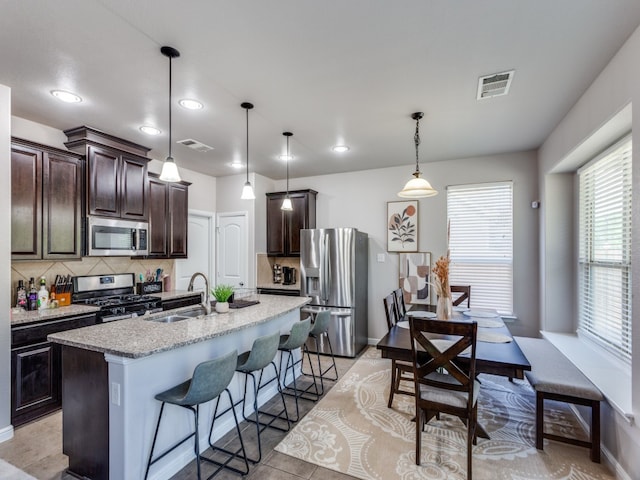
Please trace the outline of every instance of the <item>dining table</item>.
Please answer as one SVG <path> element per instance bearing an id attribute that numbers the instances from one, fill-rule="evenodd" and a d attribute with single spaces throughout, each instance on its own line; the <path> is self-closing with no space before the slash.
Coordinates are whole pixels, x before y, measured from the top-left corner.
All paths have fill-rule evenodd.
<path id="1" fill-rule="evenodd" d="M 476 347 L 476 374 L 491 374 L 520 379 L 524 379 L 524 371 L 531 370 L 531 365 L 518 345 L 502 319 L 494 310 L 486 309 L 454 309 L 452 320 L 463 321 L 478 321 L 478 337 Z M 399 361 L 412 362 L 411 338 L 408 326 L 408 318 L 392 327 L 389 331 L 377 344 L 377 349 L 381 351 L 381 357 Z M 413 304 L 407 312 L 406 316 L 422 315 L 418 312 L 435 312 L 435 306 L 422 304 Z M 463 364 L 469 355 L 463 352 L 457 359 Z"/>
<path id="2" fill-rule="evenodd" d="M 478 325 L 478 330 L 476 346 L 476 375 L 483 374 L 490 374 L 520 379 L 524 379 L 524 371 L 531 370 L 531 365 L 520 348 L 502 319 L 495 310 L 487 309 L 463 309 L 454 307 L 452 320 L 461 321 L 476 321 Z M 377 349 L 381 351 L 381 357 L 399 361 L 412 362 L 411 337 L 409 327 L 409 317 L 413 315 L 431 318 L 435 318 L 435 306 L 420 304 L 414 304 L 409 309 L 405 317 L 390 329 L 388 333 L 377 343 Z M 469 353 L 462 352 L 456 359 L 463 366 L 469 359 Z M 488 434 L 479 422 L 477 428 L 478 437 L 489 438 Z"/>

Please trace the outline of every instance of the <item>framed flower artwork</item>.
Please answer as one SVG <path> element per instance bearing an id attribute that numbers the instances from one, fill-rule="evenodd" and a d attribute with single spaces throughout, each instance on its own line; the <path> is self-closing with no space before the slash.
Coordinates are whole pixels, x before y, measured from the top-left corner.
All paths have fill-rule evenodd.
<path id="1" fill-rule="evenodd" d="M 418 252 L 418 201 L 413 200 L 411 201 L 405 201 L 387 202 L 387 251 L 392 252 Z"/>

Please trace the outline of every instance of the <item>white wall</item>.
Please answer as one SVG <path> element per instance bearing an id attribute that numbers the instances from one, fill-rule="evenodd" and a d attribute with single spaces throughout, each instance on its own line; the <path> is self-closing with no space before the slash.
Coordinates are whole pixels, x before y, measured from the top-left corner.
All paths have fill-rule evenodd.
<path id="1" fill-rule="evenodd" d="M 424 175 L 439 192 L 438 196 L 419 200 L 419 250 L 432 252 L 432 261 L 446 253 L 446 185 L 513 180 L 514 184 L 514 304 L 518 319 L 511 328 L 515 335 L 535 335 L 539 329 L 538 317 L 538 210 L 531 209 L 530 202 L 538 199 L 537 178 L 537 161 L 535 152 L 516 153 L 423 164 L 421 169 Z M 387 202 L 401 200 L 397 195 L 413 172 L 412 165 L 406 166 L 330 175 L 290 179 L 290 190 L 311 188 L 317 191 L 317 228 L 354 227 L 369 234 L 369 338 L 378 339 L 386 334 L 387 328 L 382 299 L 398 286 L 398 253 L 386 253 L 386 224 Z M 281 191 L 286 187 L 283 181 L 277 181 L 273 191 Z M 384 264 L 377 261 L 377 254 L 384 254 Z M 265 221 L 256 226 L 266 230 Z"/>
<path id="2" fill-rule="evenodd" d="M 546 328 L 556 326 L 561 332 L 567 323 L 561 318 L 567 312 L 560 298 L 552 298 L 551 292 L 575 291 L 575 276 L 570 271 L 560 275 L 548 268 L 555 258 L 575 258 L 575 237 L 563 235 L 554 235 L 550 232 L 557 226 L 558 218 L 573 219 L 572 204 L 554 201 L 567 195 L 560 190 L 571 187 L 569 182 L 559 181 L 555 173 L 578 148 L 585 153 L 587 141 L 593 134 L 614 120 L 630 103 L 636 105 L 636 113 L 640 104 L 640 27 L 632 35 L 607 66 L 554 130 L 539 150 L 540 177 L 544 214 L 544 224 L 540 230 L 545 233 L 541 238 L 542 264 L 546 264 L 547 268 L 541 267 L 543 288 L 541 300 L 543 320 Z M 636 420 L 635 425 L 630 425 L 606 403 L 602 407 L 603 444 L 615 457 L 623 469 L 635 479 L 640 469 L 640 426 L 640 331 L 640 295 L 633 295 L 632 302 L 632 349 L 634 353 L 632 363 L 632 407 Z M 632 256 L 634 294 L 640 284 L 640 226 L 638 213 L 640 209 L 640 195 L 633 195 Z M 640 155 L 636 155 L 638 149 L 634 147 L 633 180 L 633 192 L 640 192 Z M 640 115 L 635 114 L 631 121 L 634 145 L 640 145 Z M 612 130 L 611 138 L 601 140 L 599 145 L 591 145 L 591 155 L 615 140 L 619 128 Z M 575 317 L 570 319 L 575 325 Z"/>
<path id="3" fill-rule="evenodd" d="M 6 272 L 0 276 L 0 303 L 5 314 L 0 315 L 0 442 L 7 440 L 13 436 L 10 411 L 11 399 L 10 318 L 10 306 L 14 302 L 10 296 L 11 286 L 11 252 L 11 216 L 7 214 L 10 208 L 4 207 L 4 213 L 0 218 L 0 228 L 5 234 L 0 236 L 0 272 Z M 6 172 L 11 170 L 10 156 L 11 120 L 11 89 L 0 84 L 0 167 Z M 0 175 L 0 205 L 11 205 L 11 175 Z"/>
<path id="4" fill-rule="evenodd" d="M 65 134 L 60 130 L 19 117 L 11 117 L 12 122 L 11 127 L 11 135 L 20 138 L 56 148 L 66 150 L 64 143 L 68 140 Z"/>

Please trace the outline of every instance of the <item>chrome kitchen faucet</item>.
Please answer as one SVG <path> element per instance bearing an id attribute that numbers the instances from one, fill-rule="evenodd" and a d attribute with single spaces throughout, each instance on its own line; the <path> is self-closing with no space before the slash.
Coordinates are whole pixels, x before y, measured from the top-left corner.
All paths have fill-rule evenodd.
<path id="1" fill-rule="evenodd" d="M 205 282 L 205 292 L 204 299 L 202 305 L 205 309 L 207 315 L 211 314 L 211 309 L 209 287 L 209 283 L 206 275 L 200 272 L 197 272 L 192 275 L 188 287 L 188 291 L 194 291 L 194 281 L 197 276 L 202 276 Z"/>

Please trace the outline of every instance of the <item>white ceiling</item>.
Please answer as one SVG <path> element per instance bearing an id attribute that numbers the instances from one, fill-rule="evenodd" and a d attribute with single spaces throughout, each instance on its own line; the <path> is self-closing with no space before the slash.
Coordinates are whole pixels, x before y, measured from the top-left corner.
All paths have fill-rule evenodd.
<path id="1" fill-rule="evenodd" d="M 640 22 L 639 0 L 230 0 L 24 0 L 0 2 L 0 83 L 12 88 L 12 114 L 61 129 L 87 125 L 152 148 L 150 156 L 162 160 L 168 154 L 168 59 L 159 52 L 162 45 L 174 46 L 182 55 L 173 61 L 173 141 L 191 138 L 216 148 L 201 154 L 180 145 L 172 146 L 177 165 L 217 177 L 237 173 L 229 165 L 234 158 L 246 161 L 244 100 L 256 104 L 249 115 L 250 170 L 278 180 L 285 176 L 285 164 L 278 158 L 285 146 L 283 131 L 292 130 L 290 174 L 297 177 L 410 164 L 415 161 L 413 112 L 422 110 L 420 160 L 425 162 L 538 148 Z M 478 76 L 516 69 L 510 95 L 477 102 L 476 98 Z M 54 89 L 72 90 L 85 100 L 80 104 L 63 104 L 48 93 Z M 205 109 L 190 112 L 178 106 L 176 100 L 189 97 L 203 101 Z M 152 138 L 137 130 L 143 123 L 160 127 L 162 135 Z M 352 148 L 347 154 L 335 155 L 330 147 L 343 142 Z"/>

